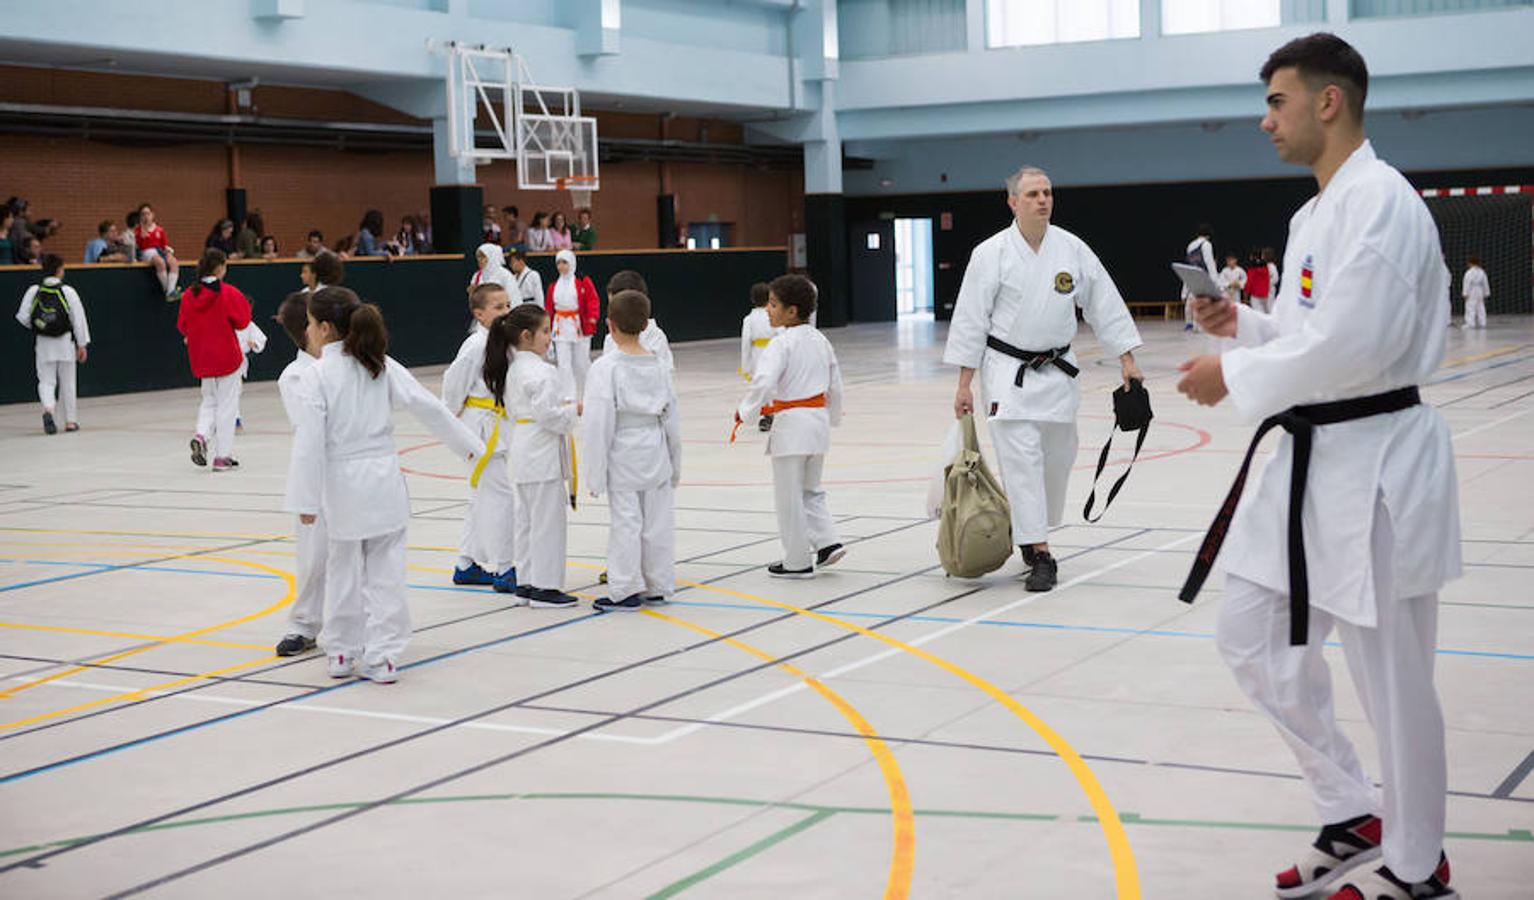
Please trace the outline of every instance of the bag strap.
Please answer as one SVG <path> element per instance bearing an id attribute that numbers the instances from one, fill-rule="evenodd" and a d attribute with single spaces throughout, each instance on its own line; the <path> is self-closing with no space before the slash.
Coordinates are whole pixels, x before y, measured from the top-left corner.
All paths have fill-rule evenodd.
<path id="1" fill-rule="evenodd" d="M 961 450 L 969 450 L 978 453 L 980 449 L 973 413 L 966 413 L 960 420 L 962 442 L 961 443 Z"/>
<path id="2" fill-rule="evenodd" d="M 1092 518 L 1092 509 L 1095 502 L 1097 483 L 1105 467 L 1112 445 L 1113 430 L 1117 430 L 1115 425 L 1111 431 L 1109 438 L 1100 454 L 1093 480 L 1093 486 L 1083 509 L 1083 518 L 1090 524 L 1101 520 L 1127 480 L 1148 433 L 1149 423 L 1138 430 L 1133 456 L 1126 470 L 1114 483 L 1108 493 L 1101 510 L 1096 518 Z"/>

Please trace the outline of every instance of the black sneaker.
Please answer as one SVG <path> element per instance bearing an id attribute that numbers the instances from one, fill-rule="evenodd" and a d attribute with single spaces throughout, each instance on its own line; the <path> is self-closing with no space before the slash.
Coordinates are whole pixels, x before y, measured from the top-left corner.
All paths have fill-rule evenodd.
<path id="1" fill-rule="evenodd" d="M 803 569 L 793 570 L 785 568 L 782 562 L 774 562 L 767 567 L 768 574 L 774 577 L 803 579 L 814 578 L 815 570 L 813 566 Z"/>
<path id="2" fill-rule="evenodd" d="M 1030 592 L 1045 592 L 1053 589 L 1057 585 L 1058 564 L 1048 552 L 1039 551 L 1035 557 L 1033 567 L 1025 582 L 1025 589 Z"/>
<path id="3" fill-rule="evenodd" d="M 196 435 L 190 440 L 191 460 L 199 467 L 208 465 L 208 447 L 206 439 L 201 435 Z"/>
<path id="4" fill-rule="evenodd" d="M 1350 877 L 1341 889 L 1331 894 L 1328 900 L 1458 900 L 1460 894 L 1450 886 L 1450 868 L 1446 855 L 1441 853 L 1439 865 L 1428 879 L 1419 882 L 1407 883 L 1395 876 L 1386 865 L 1360 876 Z"/>
<path id="5" fill-rule="evenodd" d="M 57 433 L 58 429 L 54 418 L 52 414 L 48 412 L 43 412 L 42 417 L 43 427 L 46 434 L 53 435 Z"/>
<path id="6" fill-rule="evenodd" d="M 771 431 L 773 420 L 773 416 L 769 415 L 760 417 L 758 424 L 758 430 L 764 433 Z"/>
<path id="7" fill-rule="evenodd" d="M 533 588 L 527 598 L 527 605 L 532 608 L 566 608 L 574 606 L 579 602 L 577 598 L 560 590 L 554 589 L 539 589 Z"/>
<path id="8" fill-rule="evenodd" d="M 284 657 L 295 656 L 307 652 L 316 648 L 315 639 L 294 633 L 286 635 L 275 647 L 276 655 Z"/>
<path id="9" fill-rule="evenodd" d="M 1276 875 L 1275 894 L 1283 900 L 1289 900 L 1321 894 L 1358 867 L 1379 859 L 1381 855 L 1382 823 L 1377 816 L 1367 814 L 1349 820 L 1324 826 L 1311 846 L 1297 864 Z"/>
<path id="10" fill-rule="evenodd" d="M 1018 545 L 1025 567 L 1030 570 L 1034 567 L 1039 553 L 1032 545 Z"/>
<path id="11" fill-rule="evenodd" d="M 637 593 L 622 600 L 615 601 L 607 597 L 600 598 L 594 601 L 593 608 L 599 612 L 636 612 L 642 610 L 644 606 L 644 598 Z"/>
<path id="12" fill-rule="evenodd" d="M 845 557 L 847 551 L 844 545 L 840 543 L 835 543 L 817 551 L 815 567 L 819 568 L 831 566 Z"/>

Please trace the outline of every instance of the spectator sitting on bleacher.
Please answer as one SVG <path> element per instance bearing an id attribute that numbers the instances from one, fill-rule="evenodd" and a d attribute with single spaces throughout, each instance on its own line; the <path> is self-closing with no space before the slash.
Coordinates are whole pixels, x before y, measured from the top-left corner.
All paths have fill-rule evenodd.
<path id="1" fill-rule="evenodd" d="M 305 259 L 312 258 L 326 251 L 323 233 L 317 229 L 308 232 L 305 245 L 296 253 L 297 258 Z"/>
<path id="2" fill-rule="evenodd" d="M 14 216 L 9 206 L 0 205 L 0 265 L 14 264 L 15 248 L 10 239 L 10 229 Z"/>
<path id="3" fill-rule="evenodd" d="M 30 224 L 31 231 L 40 240 L 45 241 L 57 235 L 62 228 L 62 224 L 59 220 L 51 218 L 44 218 Z"/>
<path id="4" fill-rule="evenodd" d="M 231 219 L 225 218 L 216 222 L 205 241 L 205 248 L 219 249 L 231 258 L 240 258 L 236 248 L 234 223 Z"/>
<path id="5" fill-rule="evenodd" d="M 573 244 L 566 218 L 562 212 L 555 212 L 550 219 L 549 236 L 550 248 L 554 250 L 572 249 Z"/>
<path id="6" fill-rule="evenodd" d="M 355 249 L 352 255 L 359 257 L 380 256 L 387 257 L 391 255 L 388 247 L 382 238 L 383 220 L 382 212 L 376 209 L 371 209 L 366 211 L 357 231 Z"/>
<path id="7" fill-rule="evenodd" d="M 484 208 L 482 223 L 482 243 L 500 243 L 502 232 L 502 227 L 499 220 L 500 213 L 498 208 L 492 204 L 487 204 Z"/>
<path id="8" fill-rule="evenodd" d="M 128 262 L 130 258 L 128 250 L 121 240 L 121 234 L 115 222 L 105 219 L 98 226 L 98 236 L 86 245 L 84 256 L 84 263 L 101 263 Z"/>
<path id="9" fill-rule="evenodd" d="M 578 225 L 572 232 L 573 249 L 580 251 L 586 251 L 595 249 L 597 238 L 597 231 L 593 224 L 592 211 L 588 208 L 582 208 L 578 213 Z"/>
<path id="10" fill-rule="evenodd" d="M 163 227 L 156 223 L 154 211 L 149 203 L 141 203 L 137 211 L 140 220 L 134 229 L 135 244 L 140 260 L 151 264 L 157 281 L 163 287 L 166 301 L 173 302 L 181 296 L 177 285 L 179 276 L 179 264 Z"/>
<path id="11" fill-rule="evenodd" d="M 266 260 L 274 260 L 279 258 L 279 253 L 278 244 L 275 236 L 269 235 L 265 235 L 260 239 L 259 248 L 259 257 Z"/>
<path id="12" fill-rule="evenodd" d="M 11 216 L 10 225 L 6 228 L 6 233 L 13 249 L 13 253 L 19 251 L 24 238 L 32 233 L 27 215 L 28 203 L 25 199 L 13 196 L 6 201 L 5 208 L 9 210 Z"/>
<path id="13" fill-rule="evenodd" d="M 123 243 L 127 250 L 129 262 L 134 262 L 138 260 L 135 232 L 139 221 L 139 214 L 136 209 L 128 212 L 125 216 L 125 223 L 126 227 L 123 231 L 121 237 Z"/>
<path id="14" fill-rule="evenodd" d="M 406 215 L 402 219 L 400 228 L 394 241 L 399 253 L 403 255 L 411 255 L 428 254 L 432 252 L 430 244 L 426 242 L 420 231 L 416 217 L 412 215 Z"/>
<path id="15" fill-rule="evenodd" d="M 434 239 L 430 216 L 428 211 L 421 210 L 416 213 L 417 229 L 426 244 L 434 246 Z"/>
<path id="16" fill-rule="evenodd" d="M 547 214 L 541 211 L 534 214 L 526 235 L 527 250 L 531 252 L 543 252 L 551 249 L 551 240 Z"/>
<path id="17" fill-rule="evenodd" d="M 35 235 L 28 233 L 14 250 L 14 263 L 21 265 L 36 265 L 40 263 L 42 252 L 42 243 Z"/>
<path id="18" fill-rule="evenodd" d="M 235 239 L 235 243 L 238 256 L 233 258 L 243 258 L 250 259 L 259 258 L 261 254 L 260 245 L 261 236 L 265 234 L 264 221 L 259 210 L 251 211 L 245 216 L 242 226 Z"/>
<path id="19" fill-rule="evenodd" d="M 503 218 L 503 236 L 506 248 L 513 250 L 526 250 L 527 227 L 520 219 L 519 209 L 515 206 L 507 206 L 502 208 Z"/>

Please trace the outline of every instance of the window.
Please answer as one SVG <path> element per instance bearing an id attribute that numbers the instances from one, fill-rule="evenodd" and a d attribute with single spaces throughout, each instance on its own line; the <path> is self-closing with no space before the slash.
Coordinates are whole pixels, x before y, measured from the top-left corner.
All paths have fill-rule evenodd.
<path id="1" fill-rule="evenodd" d="M 987 47 L 1001 47 L 1076 42 L 1138 37 L 1140 33 L 1139 12 L 1140 0 L 987 0 Z"/>
<path id="2" fill-rule="evenodd" d="M 1279 26 L 1281 22 L 1281 0 L 1161 0 L 1162 33 L 1167 35 L 1198 33 Z"/>

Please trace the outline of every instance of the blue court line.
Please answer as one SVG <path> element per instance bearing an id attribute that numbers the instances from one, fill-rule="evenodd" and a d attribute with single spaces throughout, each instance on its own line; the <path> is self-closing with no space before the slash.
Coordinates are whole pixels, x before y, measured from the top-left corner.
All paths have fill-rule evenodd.
<path id="1" fill-rule="evenodd" d="M 1425 386 L 1432 386 L 1459 380 L 1510 365 L 1528 361 L 1532 358 L 1531 355 L 1526 354 L 1507 360 L 1490 364 L 1480 368 L 1428 381 Z"/>
<path id="2" fill-rule="evenodd" d="M 69 561 L 15 558 L 0 558 L 0 563 L 15 563 L 45 566 L 68 566 L 91 567 L 92 571 L 76 573 L 71 575 L 1 586 L 0 591 L 12 590 L 106 571 L 135 570 L 166 573 L 208 575 L 223 577 L 274 580 L 281 580 L 281 576 L 264 573 L 164 566 L 157 564 L 135 564 L 113 565 Z M 407 584 L 410 589 L 490 594 L 489 586 L 474 586 Z"/>
<path id="3" fill-rule="evenodd" d="M 101 564 L 82 562 L 53 562 L 7 559 L 0 561 L 9 562 L 24 562 L 42 565 L 59 565 L 88 568 L 88 571 L 78 572 L 36 580 L 0 586 L 0 592 L 4 592 L 80 578 L 104 572 L 138 568 L 138 564 Z"/>

